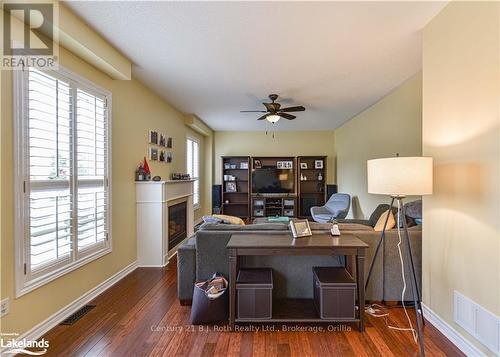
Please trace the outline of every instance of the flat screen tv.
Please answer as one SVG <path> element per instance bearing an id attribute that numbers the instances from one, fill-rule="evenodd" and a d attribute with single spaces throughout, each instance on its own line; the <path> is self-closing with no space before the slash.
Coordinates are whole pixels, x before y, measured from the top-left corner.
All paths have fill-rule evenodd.
<path id="1" fill-rule="evenodd" d="M 294 192 L 294 169 L 287 169 L 267 168 L 263 168 L 255 169 L 252 174 L 252 192 L 255 194 L 286 194 Z"/>

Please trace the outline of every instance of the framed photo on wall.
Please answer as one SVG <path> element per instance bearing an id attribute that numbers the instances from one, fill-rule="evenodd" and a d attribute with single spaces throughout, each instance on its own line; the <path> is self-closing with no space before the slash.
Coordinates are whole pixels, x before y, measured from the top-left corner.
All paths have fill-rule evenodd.
<path id="1" fill-rule="evenodd" d="M 159 136 L 158 131 L 150 130 L 149 133 L 149 143 L 152 144 L 158 145 L 159 141 Z"/>

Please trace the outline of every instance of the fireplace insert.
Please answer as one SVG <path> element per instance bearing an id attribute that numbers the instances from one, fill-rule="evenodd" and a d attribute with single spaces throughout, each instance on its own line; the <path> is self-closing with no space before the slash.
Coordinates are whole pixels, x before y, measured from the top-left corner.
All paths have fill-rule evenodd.
<path id="1" fill-rule="evenodd" d="M 182 202 L 168 207 L 168 249 L 171 250 L 183 240 L 187 237 L 187 206 L 186 202 Z"/>

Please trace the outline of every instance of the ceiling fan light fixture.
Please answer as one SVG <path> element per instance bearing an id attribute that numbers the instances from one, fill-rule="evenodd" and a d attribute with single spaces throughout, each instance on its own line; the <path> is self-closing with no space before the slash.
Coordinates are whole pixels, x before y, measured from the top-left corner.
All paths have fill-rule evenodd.
<path id="1" fill-rule="evenodd" d="M 279 121 L 280 120 L 280 116 L 275 114 L 271 114 L 273 115 L 268 115 L 265 119 L 271 123 L 275 123 Z"/>

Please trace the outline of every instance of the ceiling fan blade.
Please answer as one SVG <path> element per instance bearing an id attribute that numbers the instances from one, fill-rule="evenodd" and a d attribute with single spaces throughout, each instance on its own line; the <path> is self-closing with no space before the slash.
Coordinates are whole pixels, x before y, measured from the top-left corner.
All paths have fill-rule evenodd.
<path id="1" fill-rule="evenodd" d="M 242 113 L 252 113 L 256 112 L 257 113 L 266 113 L 266 111 L 262 110 L 245 110 L 243 111 L 239 111 Z"/>
<path id="2" fill-rule="evenodd" d="M 262 120 L 266 119 L 269 114 L 267 112 L 266 114 L 258 118 L 257 120 Z"/>
<path id="3" fill-rule="evenodd" d="M 296 118 L 296 116 L 289 114 L 281 112 L 276 113 L 281 117 L 289 120 L 292 120 Z"/>
<path id="4" fill-rule="evenodd" d="M 293 106 L 295 107 L 290 107 L 284 108 L 279 111 L 283 112 L 292 112 L 305 111 L 305 107 L 301 106 Z"/>

